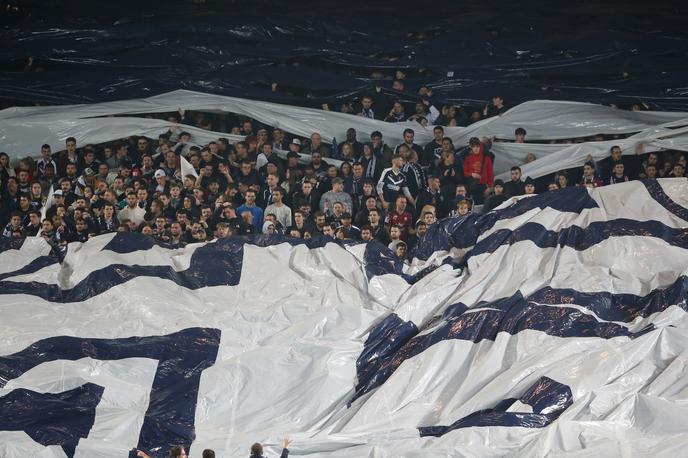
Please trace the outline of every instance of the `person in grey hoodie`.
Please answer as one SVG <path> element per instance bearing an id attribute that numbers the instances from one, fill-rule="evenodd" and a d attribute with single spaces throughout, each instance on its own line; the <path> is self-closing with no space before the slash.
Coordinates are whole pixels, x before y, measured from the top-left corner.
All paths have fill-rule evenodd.
<path id="1" fill-rule="evenodd" d="M 332 180 L 332 189 L 321 196 L 320 203 L 320 208 L 327 216 L 331 216 L 334 203 L 337 202 L 341 202 L 344 207 L 344 212 L 348 212 L 351 213 L 353 209 L 353 204 L 351 196 L 347 193 L 343 191 L 343 179 L 337 177 Z"/>

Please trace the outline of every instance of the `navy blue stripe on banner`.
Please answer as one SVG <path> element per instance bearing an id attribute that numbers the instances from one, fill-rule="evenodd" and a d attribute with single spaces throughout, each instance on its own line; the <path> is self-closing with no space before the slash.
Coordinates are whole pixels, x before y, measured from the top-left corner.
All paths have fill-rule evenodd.
<path id="1" fill-rule="evenodd" d="M 0 253 L 9 250 L 19 250 L 23 244 L 26 239 L 24 238 L 16 238 L 0 236 Z"/>
<path id="2" fill-rule="evenodd" d="M 530 241 L 540 248 L 569 247 L 579 251 L 585 250 L 612 237 L 632 236 L 658 238 L 673 246 L 686 249 L 688 245 L 688 229 L 675 229 L 657 221 L 641 221 L 626 219 L 615 219 L 608 221 L 594 222 L 583 228 L 576 226 L 567 227 L 558 232 L 547 230 L 542 224 L 530 222 L 525 224 L 514 230 L 502 229 L 496 231 L 480 241 L 467 253 L 463 260 L 464 264 L 471 257 L 496 251 L 500 247 L 504 245 L 511 245 L 523 241 Z"/>
<path id="3" fill-rule="evenodd" d="M 522 199 L 507 208 L 490 212 L 486 214 L 470 214 L 465 217 L 452 217 L 443 219 L 430 227 L 414 252 L 414 256 L 422 260 L 427 260 L 434 252 L 442 250 L 448 251 L 452 248 L 468 248 L 474 246 L 481 235 L 493 228 L 498 221 L 509 219 L 522 215 L 536 208 L 544 209 L 549 208 L 560 212 L 579 213 L 586 209 L 598 208 L 598 204 L 590 195 L 586 189 L 570 187 L 552 192 L 544 193 L 533 197 Z"/>
<path id="4" fill-rule="evenodd" d="M 580 292 L 570 289 L 558 289 L 546 287 L 531 294 L 526 300 L 542 304 L 575 304 L 588 309 L 604 320 L 609 321 L 631 322 L 638 317 L 647 317 L 655 313 L 661 312 L 674 304 L 688 311 L 688 305 L 685 300 L 688 296 L 688 277 L 681 276 L 669 287 L 654 290 L 644 296 L 640 296 L 629 294 L 614 294 L 606 292 L 596 292 L 592 293 Z"/>
<path id="5" fill-rule="evenodd" d="M 665 192 L 657 180 L 643 180 L 642 183 L 646 187 L 647 191 L 652 198 L 666 209 L 673 214 L 686 221 L 688 221 L 688 209 L 680 205 L 671 199 Z M 682 179 L 686 181 L 686 178 Z"/>
<path id="6" fill-rule="evenodd" d="M 0 398 L 0 431 L 23 431 L 36 442 L 44 446 L 56 445 L 61 446 L 68 458 L 73 458 L 79 439 L 87 437 L 95 421 L 95 411 L 105 389 L 97 384 L 88 383 L 74 389 L 57 394 L 47 393 L 39 393 L 24 389 L 16 389 Z"/>
<path id="7" fill-rule="evenodd" d="M 158 365 L 150 393 L 150 401 L 139 436 L 138 448 L 149 451 L 155 456 L 163 456 L 167 449 L 174 445 L 190 446 L 195 437 L 195 415 L 200 377 L 203 370 L 214 365 L 220 341 L 220 331 L 212 328 L 190 328 L 169 335 L 112 339 L 83 338 L 62 336 L 43 339 L 14 354 L 0 357 L 0 387 L 42 363 L 58 360 L 76 360 L 87 357 L 99 360 L 117 360 L 129 358 L 147 358 L 157 360 Z"/>
<path id="8" fill-rule="evenodd" d="M 336 243 L 333 238 L 319 237 L 307 241 L 281 236 L 262 236 L 233 237 L 202 245 L 193 252 L 188 269 L 177 273 L 171 266 L 135 265 L 114 264 L 92 272 L 71 289 L 62 289 L 57 285 L 38 282 L 22 282 L 2 280 L 13 276 L 38 270 L 39 265 L 51 263 L 48 258 L 37 260 L 31 265 L 14 272 L 4 274 L 0 279 L 0 294 L 28 294 L 37 296 L 50 301 L 59 303 L 84 301 L 137 277 L 153 277 L 170 280 L 178 285 L 189 289 L 225 285 L 233 286 L 239 283 L 242 269 L 244 245 L 247 244 L 264 247 L 285 243 L 293 245 L 304 245 L 310 248 L 319 248 L 330 242 Z M 124 254 L 152 248 L 157 243 L 143 234 L 126 232 L 117 234 L 102 250 L 103 256 L 107 256 L 105 250 Z M 55 259 L 51 254 L 50 259 Z"/>
<path id="9" fill-rule="evenodd" d="M 395 255 L 393 251 L 381 243 L 376 241 L 367 243 L 364 256 L 366 273 L 369 279 L 379 275 L 392 274 L 403 276 L 403 261 Z"/>
<path id="10" fill-rule="evenodd" d="M 527 303 L 553 305 L 576 305 L 586 308 L 605 321 L 631 322 L 640 317 L 645 317 L 661 312 L 674 305 L 688 311 L 688 305 L 685 300 L 688 295 L 688 277 L 680 276 L 671 286 L 656 289 L 644 296 L 628 294 L 614 294 L 606 292 L 581 292 L 571 289 L 559 289 L 545 287 L 529 295 L 526 299 Z M 359 381 L 370 380 L 384 358 L 391 356 L 419 332 L 414 323 L 402 320 L 395 314 L 391 314 L 373 328 L 364 345 L 364 349 L 357 361 L 357 372 Z M 425 329 L 430 329 L 443 320 L 448 320 L 460 316 L 467 310 L 467 306 L 460 302 L 447 307 L 442 315 L 434 318 L 426 324 Z M 473 309 L 488 308 L 496 308 L 505 312 L 513 304 L 508 301 L 495 301 L 478 303 Z"/>
<path id="11" fill-rule="evenodd" d="M 418 427 L 421 437 L 430 436 L 439 437 L 453 430 L 470 427 L 498 426 L 515 427 L 540 428 L 546 426 L 558 418 L 573 402 L 573 396 L 570 387 L 555 381 L 547 377 L 542 377 L 525 392 L 518 400 L 523 403 L 532 407 L 532 412 L 507 412 L 517 399 L 506 399 L 498 403 L 494 408 L 481 410 L 464 417 L 447 426 Z"/>
<path id="12" fill-rule="evenodd" d="M 29 274 L 34 273 L 42 269 L 51 265 L 57 264 L 61 261 L 56 256 L 51 254 L 46 256 L 40 256 L 35 259 L 25 266 L 17 270 L 0 274 L 0 281 L 14 276 Z"/>
<path id="13" fill-rule="evenodd" d="M 555 307 L 529 302 L 518 292 L 511 297 L 501 299 L 484 305 L 485 308 L 467 310 L 465 306 L 457 304 L 447 309 L 440 323 L 432 322 L 424 329 L 433 329 L 428 333 L 412 336 L 413 328 L 402 320 L 389 319 L 389 322 L 383 321 L 380 326 L 386 326 L 384 332 L 374 331 L 364 345 L 364 349 L 357 363 L 357 384 L 351 402 L 383 384 L 404 361 L 417 355 L 439 342 L 452 339 L 465 340 L 477 343 L 483 340 L 495 340 L 498 333 L 505 332 L 514 335 L 525 330 L 536 330 L 555 337 L 595 337 L 605 339 L 620 337 L 635 338 L 648 332 L 654 328 L 650 326 L 638 332 L 632 332 L 627 328 L 619 324 L 599 321 L 593 316 L 575 308 L 562 306 Z M 373 358 L 369 355 L 377 353 L 369 349 L 394 347 L 394 351 L 381 352 L 379 357 Z M 395 339 L 393 345 L 384 341 L 388 335 Z M 396 322 L 397 329 L 390 329 Z"/>

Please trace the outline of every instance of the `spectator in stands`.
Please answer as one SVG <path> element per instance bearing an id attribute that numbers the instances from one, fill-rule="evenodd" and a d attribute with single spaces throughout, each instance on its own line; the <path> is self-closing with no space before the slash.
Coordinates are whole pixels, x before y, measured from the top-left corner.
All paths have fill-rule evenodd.
<path id="1" fill-rule="evenodd" d="M 428 210 L 423 212 L 423 222 L 429 227 L 433 225 L 436 221 L 436 217 L 433 211 Z"/>
<path id="2" fill-rule="evenodd" d="M 453 211 L 451 216 L 456 217 L 465 217 L 470 211 L 471 210 L 470 205 L 470 201 L 466 199 L 464 199 L 458 202 L 455 211 Z"/>
<path id="3" fill-rule="evenodd" d="M 41 148 L 41 159 L 36 162 L 37 172 L 37 178 L 39 179 L 43 176 L 45 167 L 49 164 L 51 166 L 53 171 L 57 170 L 57 164 L 53 161 L 52 156 L 51 148 L 49 144 L 44 144 Z"/>
<path id="4" fill-rule="evenodd" d="M 405 239 L 411 231 L 413 222 L 413 216 L 407 209 L 407 198 L 400 194 L 396 199 L 394 209 L 385 217 L 385 223 L 390 230 L 392 226 L 398 226 L 401 232 L 400 238 Z"/>
<path id="5" fill-rule="evenodd" d="M 647 164 L 645 168 L 645 177 L 643 178 L 650 179 L 655 179 L 659 177 L 658 174 L 657 166 L 654 164 Z"/>
<path id="6" fill-rule="evenodd" d="M 584 165 L 583 170 L 583 174 L 581 180 L 579 184 L 580 187 L 593 188 L 599 187 L 603 185 L 602 181 L 595 173 L 595 167 L 593 161 L 587 161 Z"/>
<path id="7" fill-rule="evenodd" d="M 265 210 L 266 215 L 268 213 L 274 214 L 277 220 L 282 226 L 284 228 L 291 226 L 292 222 L 292 209 L 283 202 L 284 191 L 280 186 L 274 189 L 272 196 L 272 204 L 268 205 Z"/>
<path id="8" fill-rule="evenodd" d="M 496 179 L 494 182 L 492 194 L 487 198 L 483 206 L 483 211 L 488 212 L 492 210 L 502 204 L 508 197 L 504 194 L 504 182 L 500 179 Z"/>
<path id="9" fill-rule="evenodd" d="M 490 117 L 503 114 L 507 109 L 504 103 L 504 98 L 500 95 L 496 95 L 492 97 L 491 103 L 486 104 L 483 110 L 483 116 Z"/>
<path id="10" fill-rule="evenodd" d="M 270 162 L 276 165 L 281 170 L 282 162 L 280 158 L 273 152 L 272 144 L 268 143 L 263 143 L 260 149 L 260 153 L 256 160 L 256 167 L 259 172 Z"/>
<path id="11" fill-rule="evenodd" d="M 114 205 L 108 202 L 103 205 L 102 209 L 103 209 L 102 215 L 98 218 L 97 227 L 98 233 L 102 234 L 117 231 L 120 223 L 114 212 Z"/>
<path id="12" fill-rule="evenodd" d="M 357 214 L 355 218 L 355 224 L 361 228 L 365 225 L 369 224 L 369 214 L 372 209 L 377 209 L 377 199 L 373 196 L 368 196 L 365 201 L 365 205 Z"/>
<path id="13" fill-rule="evenodd" d="M 251 446 L 250 453 L 251 453 L 250 458 L 263 458 L 263 446 L 259 443 L 255 443 Z M 292 441 L 285 437 L 282 444 L 283 449 L 281 453 L 280 458 L 287 458 L 289 454 L 288 448 Z"/>
<path id="14" fill-rule="evenodd" d="M 614 184 L 629 181 L 629 177 L 625 174 L 625 167 L 623 162 L 619 161 L 614 164 L 613 172 L 608 180 L 608 184 Z"/>
<path id="15" fill-rule="evenodd" d="M 22 222 L 22 216 L 21 212 L 15 211 L 11 215 L 9 223 L 8 222 L 3 231 L 3 236 L 6 237 L 11 238 L 14 232 L 18 231 L 24 234 L 24 228 Z"/>
<path id="16" fill-rule="evenodd" d="M 133 192 L 128 193 L 126 198 L 127 206 L 120 210 L 117 216 L 119 220 L 127 219 L 133 222 L 136 228 L 137 227 L 144 222 L 146 213 L 145 209 L 138 206 L 137 195 Z M 162 213 L 162 208 L 160 210 Z"/>
<path id="17" fill-rule="evenodd" d="M 27 219 L 24 223 L 24 232 L 26 236 L 36 236 L 41 230 L 41 215 L 39 211 L 35 210 L 31 210 L 28 215 Z"/>
<path id="18" fill-rule="evenodd" d="M 403 131 L 403 136 L 404 142 L 396 147 L 393 154 L 399 154 L 401 153 L 399 149 L 403 144 L 410 150 L 414 150 L 417 154 L 419 158 L 423 156 L 423 150 L 420 145 L 414 143 L 415 133 L 413 129 L 407 128 Z"/>
<path id="19" fill-rule="evenodd" d="M 402 231 L 402 227 L 398 225 L 393 225 L 389 228 L 390 240 L 388 246 L 391 250 L 395 251 L 398 243 L 402 241 L 401 239 Z"/>
<path id="20" fill-rule="evenodd" d="M 319 206 L 320 210 L 324 212 L 327 215 L 331 215 L 333 206 L 335 202 L 340 202 L 343 204 L 345 213 L 353 211 L 353 202 L 351 196 L 343 191 L 344 187 L 342 179 L 337 177 L 332 180 L 332 189 L 326 192 L 321 196 Z"/>
<path id="21" fill-rule="evenodd" d="M 527 134 L 526 130 L 520 127 L 515 130 L 515 143 L 525 143 L 525 138 Z"/>
<path id="22" fill-rule="evenodd" d="M 483 202 L 484 195 L 490 192 L 493 184 L 494 175 L 491 158 L 478 138 L 474 137 L 469 140 L 470 150 L 463 163 L 464 176 L 466 179 L 466 186 L 468 191 L 477 203 Z"/>
<path id="23" fill-rule="evenodd" d="M 392 150 L 384 143 L 382 134 L 378 131 L 371 132 L 371 142 L 372 152 L 376 157 L 382 161 L 383 167 L 389 167 L 391 164 L 393 156 Z"/>
<path id="24" fill-rule="evenodd" d="M 350 213 L 344 212 L 341 216 L 339 221 L 341 225 L 340 228 L 346 229 L 346 235 L 351 238 L 356 239 L 360 239 L 360 229 L 352 224 L 352 217 Z"/>
<path id="25" fill-rule="evenodd" d="M 360 159 L 359 163 L 361 164 L 365 178 L 372 180 L 376 182 L 378 181 L 383 169 L 382 159 L 373 153 L 373 149 L 372 145 L 367 143 L 363 147 L 363 154 Z"/>
<path id="26" fill-rule="evenodd" d="M 354 160 L 358 158 L 362 155 L 363 151 L 363 146 L 357 139 L 357 134 L 355 128 L 349 128 L 346 132 L 346 140 L 338 145 L 338 158 L 343 159 L 349 159 Z M 347 145 L 351 148 L 351 152 L 347 156 L 349 157 L 343 156 L 343 148 Z"/>
<path id="27" fill-rule="evenodd" d="M 434 166 L 433 171 L 433 175 L 439 178 L 441 190 L 446 193 L 455 190 L 456 186 L 463 183 L 465 179 L 462 165 L 451 147 L 443 149 L 439 163 Z M 443 142 L 443 146 L 448 146 L 448 142 Z"/>
<path id="28" fill-rule="evenodd" d="M 331 157 L 331 152 L 330 147 L 322 143 L 321 135 L 317 132 L 313 132 L 310 137 L 310 144 L 304 148 L 303 153 L 310 155 L 317 151 L 322 157 Z"/>
<path id="29" fill-rule="evenodd" d="M 392 106 L 392 108 L 387 116 L 385 120 L 388 122 L 401 122 L 406 121 L 407 117 L 404 108 L 403 104 L 399 101 L 395 101 Z"/>
<path id="30" fill-rule="evenodd" d="M 246 211 L 252 215 L 251 221 L 249 224 L 254 226 L 262 228 L 263 222 L 263 210 L 256 205 L 256 193 L 253 189 L 249 189 L 246 193 L 246 201 L 244 204 L 237 208 L 237 213 L 243 216 Z"/>
<path id="31" fill-rule="evenodd" d="M 421 241 L 427 232 L 427 225 L 424 221 L 420 220 L 416 222 L 416 235 L 415 233 L 418 242 Z"/>
<path id="32" fill-rule="evenodd" d="M 420 162 L 424 167 L 431 167 L 439 162 L 443 149 L 444 130 L 442 126 L 435 126 L 433 129 L 433 140 L 424 147 Z"/>
<path id="33" fill-rule="evenodd" d="M 415 206 L 415 201 L 409 190 L 408 183 L 406 177 L 402 172 L 402 167 L 406 164 L 404 159 L 400 154 L 395 154 L 392 163 L 392 167 L 384 170 L 377 185 L 377 192 L 384 209 L 388 209 L 391 202 L 395 202 L 397 196 L 404 194 L 410 203 Z"/>
<path id="34" fill-rule="evenodd" d="M 375 119 L 375 112 L 373 106 L 374 102 L 372 96 L 367 95 L 362 98 L 361 103 L 361 110 L 356 114 L 359 116 L 370 119 Z"/>
<path id="35" fill-rule="evenodd" d="M 639 173 L 640 165 L 639 154 L 641 150 L 636 149 L 636 154 L 632 156 L 622 156 L 622 151 L 620 147 L 616 145 L 611 147 L 610 154 L 611 155 L 599 162 L 599 168 L 604 179 L 608 182 L 615 171 L 615 165 L 618 163 L 623 163 L 625 174 L 631 179 L 635 179 Z"/>
<path id="36" fill-rule="evenodd" d="M 375 208 L 369 211 L 369 226 L 373 238 L 383 244 L 388 245 L 390 241 L 389 234 L 387 230 L 381 222 L 381 215 L 379 210 Z"/>
<path id="37" fill-rule="evenodd" d="M 324 179 L 327 173 L 328 164 L 322 160 L 322 156 L 318 151 L 314 151 L 311 156 L 311 163 L 310 165 L 312 168 L 314 176 L 319 180 Z M 308 167 L 304 170 L 306 171 L 305 175 L 308 176 Z"/>
<path id="38" fill-rule="evenodd" d="M 416 200 L 416 216 L 419 216 L 418 213 L 425 205 L 433 205 L 437 210 L 438 216 L 442 217 L 446 216 L 447 211 L 445 195 L 441 191 L 441 182 L 439 177 L 432 175 L 428 177 L 428 186 L 420 192 Z"/>
<path id="39" fill-rule="evenodd" d="M 522 180 L 522 172 L 520 166 L 513 166 L 510 170 L 511 178 L 510 182 L 504 183 L 504 194 L 506 198 L 525 194 L 525 184 Z"/>
<path id="40" fill-rule="evenodd" d="M 524 194 L 527 195 L 534 195 L 535 193 L 535 183 L 533 179 L 529 177 L 527 177 L 524 183 Z"/>
<path id="41" fill-rule="evenodd" d="M 405 163 L 402 170 L 407 179 L 409 190 L 415 199 L 421 190 L 427 188 L 427 180 L 425 172 L 418 162 L 419 156 L 416 150 L 408 148 L 405 144 L 401 146 L 400 151 L 405 160 Z"/>
<path id="42" fill-rule="evenodd" d="M 560 171 L 555 175 L 555 179 L 560 190 L 567 187 L 571 184 L 569 184 L 568 175 L 566 171 Z"/>

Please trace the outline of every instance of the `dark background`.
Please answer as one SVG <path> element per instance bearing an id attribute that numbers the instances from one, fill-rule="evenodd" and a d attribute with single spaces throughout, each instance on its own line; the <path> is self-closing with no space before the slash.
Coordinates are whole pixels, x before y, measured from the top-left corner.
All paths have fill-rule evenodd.
<path id="1" fill-rule="evenodd" d="M 90 102 L 149 96 L 181 88 L 219 94 L 313 106 L 358 96 L 377 85 L 390 88 L 395 68 L 407 69 L 407 91 L 414 93 L 421 82 L 433 85 L 438 100 L 478 106 L 495 93 L 503 94 L 509 106 L 531 99 L 564 99 L 616 104 L 623 107 L 642 102 L 647 109 L 688 110 L 688 2 L 569 2 L 567 8 L 553 2 L 459 1 L 375 2 L 325 0 L 318 2 L 276 1 L 222 1 L 216 0 L 118 1 L 0 0 L 0 102 L 1 106 Z M 271 91 L 271 82 L 278 82 L 278 92 Z M 377 71 L 385 80 L 370 78 Z"/>

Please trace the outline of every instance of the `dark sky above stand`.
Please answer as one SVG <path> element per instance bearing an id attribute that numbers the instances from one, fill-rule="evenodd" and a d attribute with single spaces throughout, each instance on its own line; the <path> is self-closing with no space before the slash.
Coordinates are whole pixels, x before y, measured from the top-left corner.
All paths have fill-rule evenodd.
<path id="1" fill-rule="evenodd" d="M 435 87 L 435 97 L 441 101 L 477 105 L 500 92 L 511 106 L 530 99 L 563 99 L 629 105 L 643 101 L 651 109 L 688 110 L 688 2 L 572 2 L 564 9 L 560 2 L 510 1 L 392 2 L 358 1 L 270 1 L 168 0 L 164 1 L 0 0 L 0 99 L 3 105 L 55 104 L 102 101 L 149 96 L 181 88 L 219 94 L 314 106 L 362 94 L 377 85 L 390 88 L 396 68 L 407 70 L 409 93 L 425 82 Z M 271 83 L 277 82 L 281 91 L 272 92 Z M 376 73 L 386 77 L 382 81 L 372 78 Z"/>

